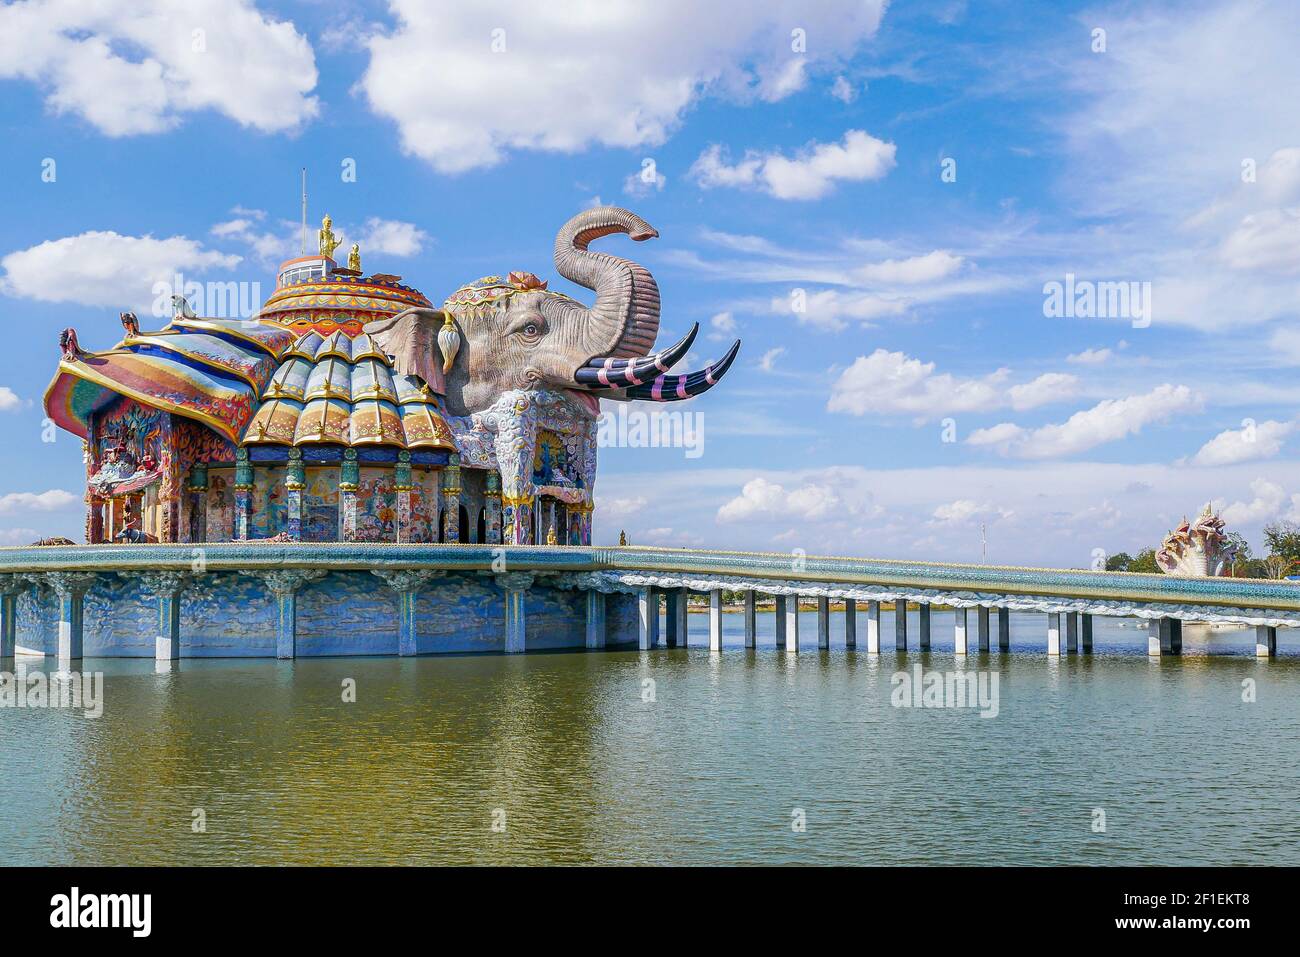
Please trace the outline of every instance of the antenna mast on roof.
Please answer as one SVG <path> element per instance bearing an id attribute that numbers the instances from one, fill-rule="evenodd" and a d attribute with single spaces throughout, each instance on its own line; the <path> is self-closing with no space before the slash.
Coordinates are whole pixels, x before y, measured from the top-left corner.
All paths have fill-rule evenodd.
<path id="1" fill-rule="evenodd" d="M 306 178 L 306 170 L 304 166 L 301 171 L 302 186 L 301 195 L 301 226 L 300 249 L 300 256 L 305 256 L 307 233 L 307 201 Z"/>

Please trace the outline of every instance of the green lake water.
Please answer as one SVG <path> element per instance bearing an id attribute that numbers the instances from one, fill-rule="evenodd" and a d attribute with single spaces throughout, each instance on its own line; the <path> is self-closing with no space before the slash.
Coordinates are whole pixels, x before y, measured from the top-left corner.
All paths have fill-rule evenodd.
<path id="1" fill-rule="evenodd" d="M 1255 661 L 1252 632 L 1187 632 L 1181 659 L 1148 660 L 1143 629 L 1097 618 L 1094 656 L 1046 658 L 1043 616 L 1013 614 L 1013 655 L 952 656 L 952 615 L 935 612 L 933 652 L 894 653 L 892 615 L 882 615 L 885 653 L 846 652 L 840 615 L 833 616 L 831 652 L 815 650 L 815 615 L 803 614 L 798 656 L 773 649 L 771 615 L 760 616 L 760 649 L 742 649 L 740 615 L 725 615 L 726 646 L 720 655 L 706 651 L 706 617 L 691 615 L 691 649 L 464 657 L 183 661 L 159 673 L 153 661 L 86 659 L 83 669 L 105 673 L 102 717 L 60 710 L 0 709 L 0 853 L 7 864 L 587 864 L 809 863 L 813 864 L 1299 864 L 1300 646 L 1283 630 L 1279 659 Z M 919 664 L 927 671 L 972 670 L 998 676 L 998 715 L 985 719 L 974 709 L 894 707 L 890 676 Z M 18 659 L 30 669 L 53 667 L 39 659 Z M 342 700 L 347 682 L 355 682 L 356 702 Z M 206 830 L 194 832 L 197 808 Z"/>

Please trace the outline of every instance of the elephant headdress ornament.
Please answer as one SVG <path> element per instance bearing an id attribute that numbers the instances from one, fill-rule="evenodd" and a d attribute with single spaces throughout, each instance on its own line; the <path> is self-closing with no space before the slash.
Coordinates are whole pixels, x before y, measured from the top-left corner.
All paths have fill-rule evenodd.
<path id="1" fill-rule="evenodd" d="M 422 378 L 431 390 L 444 395 L 451 415 L 468 415 L 487 408 L 504 392 L 515 390 L 569 390 L 594 414 L 598 397 L 625 400 L 677 401 L 703 393 L 722 378 L 734 360 L 741 342 L 735 342 L 718 361 L 695 373 L 672 375 L 668 370 L 686 354 L 698 331 L 697 323 L 681 341 L 657 353 L 651 353 L 659 329 L 660 301 L 658 286 L 646 268 L 625 258 L 589 250 L 591 241 L 619 232 L 638 242 L 659 236 L 656 230 L 635 214 L 617 207 L 596 207 L 571 218 L 557 233 L 553 264 L 560 275 L 595 292 L 595 303 L 590 307 L 547 287 L 547 283 L 529 272 L 510 272 L 505 279 L 492 275 L 462 286 L 447 299 L 442 310 L 415 307 L 367 325 L 364 330 L 393 358 L 397 371 Z"/>

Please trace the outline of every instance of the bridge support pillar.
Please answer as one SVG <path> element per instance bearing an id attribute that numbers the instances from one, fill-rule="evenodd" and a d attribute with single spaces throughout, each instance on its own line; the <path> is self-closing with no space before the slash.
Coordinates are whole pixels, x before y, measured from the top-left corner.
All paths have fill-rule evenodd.
<path id="1" fill-rule="evenodd" d="M 714 589 L 709 592 L 709 648 L 711 652 L 720 652 L 722 648 L 722 590 Z M 682 643 L 685 647 L 684 636 Z"/>
<path id="2" fill-rule="evenodd" d="M 585 648 L 590 649 L 603 649 L 606 644 L 606 627 L 607 603 L 605 593 L 592 589 L 586 592 L 586 615 Z"/>
<path id="3" fill-rule="evenodd" d="M 656 611 L 659 607 L 658 595 L 663 594 L 663 604 L 665 613 L 665 643 L 668 648 L 675 648 L 678 644 L 678 624 L 676 614 L 678 599 L 678 591 L 674 589 L 655 593 L 656 597 L 655 601 Z"/>
<path id="4" fill-rule="evenodd" d="M 1052 656 L 1059 656 L 1061 652 L 1061 613 L 1048 613 L 1047 618 L 1047 655 Z"/>
<path id="5" fill-rule="evenodd" d="M 1093 626 L 1092 615 L 1087 613 L 1080 613 L 1080 632 L 1081 650 L 1083 654 L 1091 654 L 1093 650 Z"/>
<path id="6" fill-rule="evenodd" d="M 756 594 L 753 590 L 745 591 L 744 605 L 744 647 L 753 650 L 756 646 Z"/>
<path id="7" fill-rule="evenodd" d="M 672 611 L 679 644 L 682 648 L 688 647 L 689 627 L 689 590 L 683 587 L 676 590 L 673 602 Z"/>
<path id="8" fill-rule="evenodd" d="M 918 645 L 921 651 L 930 651 L 932 631 L 931 624 L 931 606 L 927 603 L 920 603 L 918 619 Z"/>
<path id="9" fill-rule="evenodd" d="M 968 654 L 968 608 L 954 608 L 954 651 L 957 656 L 964 656 Z"/>
<path id="10" fill-rule="evenodd" d="M 1275 626 L 1262 626 L 1256 626 L 1256 648 L 1255 653 L 1257 657 L 1271 658 L 1276 656 L 1277 630 Z"/>
<path id="11" fill-rule="evenodd" d="M 656 643 L 658 626 L 658 616 L 657 597 L 652 588 L 644 587 L 637 592 L 638 604 L 638 645 L 640 650 L 648 650 Z"/>
<path id="12" fill-rule="evenodd" d="M 1066 654 L 1078 654 L 1078 612 L 1070 612 L 1065 615 L 1066 649 Z"/>
<path id="13" fill-rule="evenodd" d="M 907 603 L 905 599 L 895 600 L 895 629 L 896 651 L 907 651 L 907 621 L 906 617 Z"/>
<path id="14" fill-rule="evenodd" d="M 982 653 L 990 652 L 990 608 L 980 605 L 977 609 L 977 633 L 978 651 Z"/>
<path id="15" fill-rule="evenodd" d="M 856 649 L 856 600 L 852 599 L 845 599 L 845 645 L 846 649 Z"/>
<path id="16" fill-rule="evenodd" d="M 819 597 L 817 601 L 817 641 L 819 650 L 829 650 L 829 624 L 830 614 L 828 597 Z"/>
<path id="17" fill-rule="evenodd" d="M 1181 631 L 1181 620 L 1166 617 L 1149 621 L 1148 628 L 1148 654 L 1155 657 L 1181 655 L 1182 640 Z"/>
<path id="18" fill-rule="evenodd" d="M 784 646 L 788 652 L 799 652 L 799 616 L 800 598 L 797 594 L 786 597 L 785 605 L 782 616 L 784 620 Z"/>
<path id="19" fill-rule="evenodd" d="M 880 601 L 870 600 L 867 604 L 867 651 L 871 654 L 880 654 Z"/>
<path id="20" fill-rule="evenodd" d="M 1009 609 L 1004 607 L 997 608 L 998 614 L 998 646 L 1000 652 L 1008 652 L 1010 648 Z"/>
<path id="21" fill-rule="evenodd" d="M 16 585 L 11 585 L 9 581 L 10 576 L 6 576 L 0 587 L 0 662 L 15 657 L 16 649 L 16 608 L 19 591 Z"/>

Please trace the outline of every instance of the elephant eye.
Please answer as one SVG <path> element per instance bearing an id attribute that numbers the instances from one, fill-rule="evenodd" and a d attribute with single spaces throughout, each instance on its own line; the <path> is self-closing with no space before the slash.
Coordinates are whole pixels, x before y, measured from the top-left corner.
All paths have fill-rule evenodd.
<path id="1" fill-rule="evenodd" d="M 526 336 L 533 337 L 538 335 L 540 331 L 536 323 L 529 323 L 523 327 L 523 332 Z"/>

